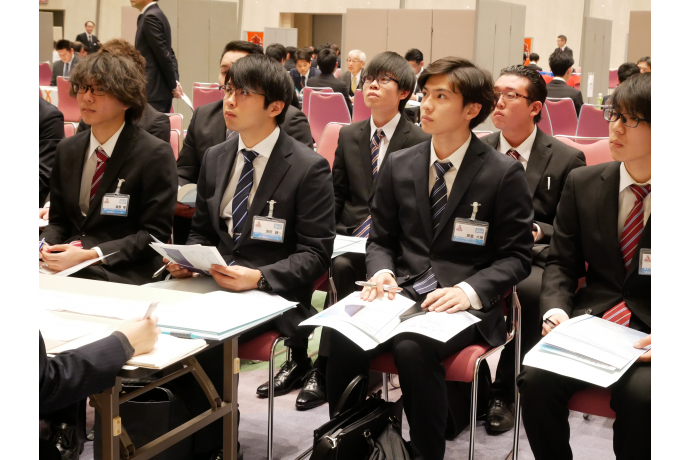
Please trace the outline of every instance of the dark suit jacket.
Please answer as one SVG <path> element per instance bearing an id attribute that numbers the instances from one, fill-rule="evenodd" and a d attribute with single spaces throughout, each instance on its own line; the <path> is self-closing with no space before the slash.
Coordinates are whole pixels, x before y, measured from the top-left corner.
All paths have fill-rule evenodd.
<path id="1" fill-rule="evenodd" d="M 57 80 L 56 80 L 58 76 L 63 76 L 64 68 L 65 63 L 61 59 L 53 63 L 52 74 L 51 83 L 50 81 L 50 86 L 57 86 Z M 73 58 L 70 68 L 70 74 L 73 69 L 81 60 L 80 56 L 75 52 Z"/>
<path id="2" fill-rule="evenodd" d="M 651 333 L 651 276 L 638 274 L 640 248 L 651 249 L 651 215 L 644 227 L 641 238 L 629 268 L 625 270 L 619 245 L 618 228 L 620 162 L 610 162 L 575 170 L 568 177 L 558 209 L 550 251 L 543 277 L 540 307 L 542 315 L 552 308 L 561 308 L 572 318 L 583 314 L 600 315 L 623 300 L 633 313 L 629 327 Z M 576 293 L 579 278 L 586 275 L 586 285 Z"/>
<path id="3" fill-rule="evenodd" d="M 209 148 L 225 141 L 226 127 L 223 112 L 223 100 L 200 106 L 195 110 L 189 125 L 182 149 L 177 160 L 178 174 L 180 187 L 189 183 L 197 183 L 204 155 Z M 289 136 L 313 149 L 313 142 L 309 124 L 303 112 L 289 105 L 285 119 L 281 127 Z"/>
<path id="4" fill-rule="evenodd" d="M 262 270 L 274 293 L 301 304 L 274 320 L 279 332 L 288 337 L 301 338 L 309 336 L 310 328 L 298 328 L 298 324 L 317 312 L 311 305 L 313 283 L 329 269 L 335 234 L 333 189 L 329 163 L 325 159 L 281 130 L 278 140 L 271 154 L 245 220 L 245 227 L 237 244 L 230 235 L 225 222 L 220 216 L 222 199 L 228 185 L 237 153 L 239 135 L 221 144 L 210 148 L 204 157 L 198 182 L 196 209 L 192 222 L 192 226 L 187 245 L 199 244 L 216 247 L 227 262 L 235 260 L 238 265 Z M 268 216 L 268 200 L 276 200 L 273 217 L 287 220 L 283 244 L 252 239 L 250 230 L 254 215 Z"/>
<path id="5" fill-rule="evenodd" d="M 341 128 L 333 166 L 333 179 L 335 194 L 336 231 L 340 234 L 351 235 L 353 230 L 367 219 L 370 213 L 369 208 L 378 179 L 373 180 L 372 175 L 370 143 L 371 134 L 370 119 L 366 119 Z M 384 165 L 392 153 L 416 145 L 431 138 L 420 128 L 402 116 L 392 137 L 383 160 Z"/>
<path id="6" fill-rule="evenodd" d="M 430 140 L 393 154 L 381 169 L 371 209 L 372 221 L 366 252 L 367 273 L 373 274 L 383 269 L 393 269 L 397 282 L 410 298 L 417 299 L 421 297 L 412 288 L 414 282 L 431 267 L 436 275 L 440 287 L 447 288 L 465 281 L 475 290 L 483 305 L 482 310 L 467 310 L 482 320 L 476 325 L 486 341 L 494 347 L 506 341 L 506 327 L 500 301 L 511 288 L 529 275 L 531 268 L 533 237 L 532 232 L 533 212 L 528 186 L 523 167 L 513 159 L 499 153 L 472 134 L 472 139 L 455 179 L 440 225 L 433 233 L 429 194 Z M 455 218 L 470 218 L 474 201 L 480 203 L 476 219 L 490 223 L 485 247 L 451 242 Z"/>
<path id="7" fill-rule="evenodd" d="M 583 101 L 582 93 L 574 88 L 566 84 L 566 82 L 559 80 L 553 80 L 547 84 L 547 97 L 552 98 L 570 98 L 573 100 L 576 111 L 579 117 L 580 109 L 584 102 Z"/>
<path id="8" fill-rule="evenodd" d="M 527 181 L 532 199 L 535 223 L 542 229 L 544 236 L 538 243 L 547 245 L 553 236 L 553 221 L 556 216 L 557 208 L 567 176 L 573 169 L 587 165 L 583 152 L 572 147 L 568 146 L 537 128 L 537 132 L 526 170 Z M 500 145 L 500 131 L 480 139 L 495 149 Z"/>
<path id="9" fill-rule="evenodd" d="M 295 68 L 296 66 L 295 61 L 292 59 L 287 59 L 285 63 L 284 64 L 285 69 L 289 71 Z"/>
<path id="10" fill-rule="evenodd" d="M 348 70 L 343 71 L 345 72 L 341 72 L 340 76 L 338 78 L 343 81 L 346 85 L 348 89 L 348 93 L 351 97 L 354 96 L 354 92 L 351 91 L 351 83 L 352 75 L 350 71 Z M 360 79 L 359 83 L 358 81 L 357 89 L 358 89 L 362 90 L 363 86 L 363 82 L 361 78 Z"/>
<path id="11" fill-rule="evenodd" d="M 298 92 L 302 90 L 301 83 L 301 75 L 295 67 L 289 71 L 295 88 Z M 321 75 L 320 70 L 316 69 L 315 66 L 312 66 L 309 71 L 307 81 L 307 86 L 315 86 L 311 84 L 311 79 L 316 76 Z"/>
<path id="12" fill-rule="evenodd" d="M 98 51 L 101 45 L 97 42 L 100 42 L 96 36 L 92 34 L 91 37 L 92 41 L 90 46 L 89 44 L 88 37 L 86 31 L 77 36 L 75 41 L 79 42 L 83 44 L 88 54 L 90 54 Z"/>
<path id="13" fill-rule="evenodd" d="M 573 57 L 573 51 L 566 45 L 562 51 L 558 46 L 554 51 L 553 53 L 557 53 L 562 52 L 568 54 L 572 57 Z"/>
<path id="14" fill-rule="evenodd" d="M 170 134 L 171 128 L 169 116 L 158 111 L 147 103 L 140 119 L 133 123 L 136 126 L 167 143 L 170 143 Z M 77 129 L 77 133 L 87 130 L 90 130 L 90 125 L 88 125 L 81 119 Z"/>
<path id="15" fill-rule="evenodd" d="M 97 245 L 105 255 L 116 252 L 107 259 L 108 264 L 103 266 L 110 281 L 133 284 L 150 282 L 151 276 L 160 266 L 160 258 L 149 246 L 151 235 L 165 242 L 171 236 L 173 214 L 176 204 L 176 174 L 175 161 L 171 146 L 127 122 L 119 137 L 93 200 L 85 217 L 80 213 L 79 200 L 82 175 L 86 152 L 89 147 L 90 129 L 67 139 L 58 146 L 51 179 L 51 198 L 50 223 L 40 235 L 51 245 L 81 240 L 83 248 L 89 249 Z M 128 213 L 126 217 L 100 215 L 103 196 L 107 193 L 114 193 L 119 179 L 125 179 L 120 192 L 130 196 Z"/>
<path id="16" fill-rule="evenodd" d="M 39 97 L 39 207 L 42 207 L 50 190 L 50 177 L 54 162 L 56 149 L 60 141 L 65 138 L 64 129 L 64 116 L 57 108 L 50 103 Z"/>
<path id="17" fill-rule="evenodd" d="M 332 74 L 322 74 L 308 79 L 307 86 L 312 87 L 328 87 L 332 88 L 334 93 L 341 93 L 343 96 L 349 111 L 352 115 L 352 103 L 349 97 L 349 85 L 347 85 Z"/>
<path id="18" fill-rule="evenodd" d="M 177 86 L 176 80 L 179 80 L 178 65 L 171 43 L 171 29 L 167 18 L 157 4 L 151 6 L 137 18 L 137 29 L 135 39 L 135 47 L 146 60 L 146 95 L 148 101 L 164 101 L 172 98 L 172 92 Z"/>
<path id="19" fill-rule="evenodd" d="M 533 62 L 529 62 L 531 63 L 527 66 L 534 69 L 538 71 L 540 71 L 544 70 L 535 63 Z"/>

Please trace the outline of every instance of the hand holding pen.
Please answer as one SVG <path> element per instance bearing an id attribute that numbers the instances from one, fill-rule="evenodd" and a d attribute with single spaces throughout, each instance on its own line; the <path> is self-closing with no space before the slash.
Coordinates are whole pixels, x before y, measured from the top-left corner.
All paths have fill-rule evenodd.
<path id="1" fill-rule="evenodd" d="M 395 278 L 390 272 L 383 272 L 372 278 L 365 285 L 362 281 L 356 283 L 364 286 L 360 295 L 360 299 L 370 301 L 372 301 L 377 298 L 383 298 L 385 292 L 387 293 L 388 299 L 392 301 L 395 297 L 396 293 L 402 291 L 402 289 L 398 288 Z"/>

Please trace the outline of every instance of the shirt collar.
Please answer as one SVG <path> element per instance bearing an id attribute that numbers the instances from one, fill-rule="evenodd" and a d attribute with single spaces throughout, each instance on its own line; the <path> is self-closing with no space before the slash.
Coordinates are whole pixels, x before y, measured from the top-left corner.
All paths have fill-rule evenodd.
<path id="1" fill-rule="evenodd" d="M 102 144 L 96 139 L 92 130 L 90 136 L 90 147 L 88 159 L 100 145 L 101 148 L 109 159 L 112 155 L 112 154 L 118 139 L 125 125 L 124 121 L 122 125 L 105 143 Z"/>
<path id="2" fill-rule="evenodd" d="M 536 137 L 537 129 L 536 124 L 533 131 L 528 137 L 520 146 L 516 147 L 512 147 L 506 139 L 501 130 L 500 137 L 500 141 L 499 148 L 500 152 L 506 154 L 508 150 L 513 149 L 517 151 L 526 161 L 529 161 L 529 157 Z"/>
<path id="3" fill-rule="evenodd" d="M 562 77 L 558 77 L 554 76 L 552 80 L 552 81 L 555 80 L 559 80 L 565 82 L 566 82 Z"/>
<path id="4" fill-rule="evenodd" d="M 395 117 L 382 127 L 382 128 L 387 140 L 390 141 L 394 133 L 401 118 L 400 112 L 398 112 Z M 370 124 L 371 132 L 370 139 L 372 138 L 377 128 L 373 120 L 373 117 L 370 117 Z"/>
<path id="5" fill-rule="evenodd" d="M 416 76 L 414 77 L 418 79 L 421 74 L 424 71 L 424 67 L 422 67 L 420 71 L 415 75 Z"/>
<path id="6" fill-rule="evenodd" d="M 142 14 L 149 8 L 153 5 L 157 4 L 157 1 L 156 3 L 155 1 L 150 3 L 142 9 L 141 14 Z"/>
<path id="7" fill-rule="evenodd" d="M 466 142 L 452 154 L 444 160 L 439 160 L 436 154 L 433 142 L 433 137 L 431 144 L 430 167 L 438 160 L 441 163 L 446 163 L 450 161 L 455 169 L 458 170 L 467 151 L 471 141 L 472 136 L 471 133 Z"/>
<path id="8" fill-rule="evenodd" d="M 634 184 L 642 186 L 647 185 L 651 185 L 651 179 L 644 183 L 639 183 L 634 180 L 630 175 L 627 170 L 624 163 L 621 162 L 620 167 L 620 178 L 619 193 L 623 192 L 629 186 Z"/>
<path id="9" fill-rule="evenodd" d="M 357 81 L 359 82 L 361 76 L 362 70 L 361 68 L 360 70 L 355 76 Z"/>
<path id="10" fill-rule="evenodd" d="M 274 148 L 279 136 L 280 132 L 280 128 L 276 127 L 272 133 L 270 134 L 263 140 L 250 149 L 246 147 L 242 139 L 242 134 L 239 135 L 238 149 L 238 153 L 244 149 L 251 150 L 264 157 L 269 158 L 271 153 Z"/>

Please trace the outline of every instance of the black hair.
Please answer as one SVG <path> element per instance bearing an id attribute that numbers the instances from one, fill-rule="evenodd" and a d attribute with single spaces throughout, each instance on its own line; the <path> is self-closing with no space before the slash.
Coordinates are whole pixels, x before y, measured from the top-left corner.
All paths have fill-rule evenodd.
<path id="1" fill-rule="evenodd" d="M 629 62 L 620 65 L 617 72 L 618 76 L 619 82 L 622 83 L 628 78 L 634 74 L 640 73 L 640 70 L 635 63 Z"/>
<path id="2" fill-rule="evenodd" d="M 412 48 L 405 53 L 404 59 L 409 62 L 409 61 L 413 61 L 417 64 L 419 65 L 423 60 L 424 59 L 423 54 L 419 49 Z"/>
<path id="3" fill-rule="evenodd" d="M 83 46 L 83 44 L 79 42 L 73 42 L 71 45 L 73 50 L 77 53 L 78 53 L 82 50 Z"/>
<path id="4" fill-rule="evenodd" d="M 69 50 L 73 49 L 72 44 L 69 40 L 63 39 L 57 41 L 55 48 L 57 50 L 65 50 L 69 51 Z"/>
<path id="5" fill-rule="evenodd" d="M 456 93 L 460 93 L 463 98 L 463 107 L 472 102 L 482 105 L 479 114 L 470 121 L 470 130 L 485 121 L 496 105 L 496 98 L 493 85 L 493 78 L 487 70 L 477 67 L 469 60 L 457 57 L 447 57 L 435 61 L 423 70 L 418 79 L 418 87 L 424 88 L 428 78 L 434 75 L 447 75 L 452 90 Z"/>
<path id="6" fill-rule="evenodd" d="M 318 56 L 318 55 L 324 48 L 324 47 L 320 45 L 316 47 L 312 53 L 312 56 Z"/>
<path id="7" fill-rule="evenodd" d="M 646 62 L 649 68 L 651 69 L 651 57 L 647 56 L 639 59 L 636 64 L 638 64 L 642 62 Z"/>
<path id="8" fill-rule="evenodd" d="M 562 52 L 557 52 L 552 54 L 549 58 L 549 65 L 555 77 L 563 77 L 574 64 L 574 59 L 570 54 Z"/>
<path id="9" fill-rule="evenodd" d="M 231 82 L 234 87 L 240 89 L 250 89 L 264 95 L 264 108 L 267 109 L 271 103 L 278 101 L 284 102 L 283 110 L 275 119 L 277 125 L 281 125 L 285 120 L 285 116 L 295 91 L 292 79 L 281 64 L 273 59 L 262 54 L 252 54 L 238 59 L 231 67 L 226 75 L 225 84 Z"/>
<path id="10" fill-rule="evenodd" d="M 294 62 L 295 58 L 295 54 L 297 50 L 297 48 L 292 46 L 288 46 L 287 48 L 286 46 L 287 59 L 292 59 Z"/>
<path id="11" fill-rule="evenodd" d="M 386 51 L 375 56 L 365 67 L 362 72 L 362 79 L 369 75 L 376 77 L 383 75 L 387 75 L 398 80 L 398 89 L 401 91 L 408 91 L 409 93 L 407 97 L 399 102 L 398 111 L 402 113 L 408 100 L 410 99 L 416 83 L 414 73 L 407 61 L 397 53 L 390 51 Z"/>
<path id="12" fill-rule="evenodd" d="M 221 55 L 220 60 L 222 61 L 223 57 L 226 53 L 231 51 L 238 52 L 244 52 L 250 54 L 263 54 L 263 48 L 259 45 L 243 40 L 236 40 L 228 43 L 225 47 Z"/>
<path id="13" fill-rule="evenodd" d="M 331 44 L 330 47 L 332 49 L 338 54 L 340 53 L 340 49 L 338 45 L 336 44 Z"/>
<path id="14" fill-rule="evenodd" d="M 567 37 L 564 35 L 559 35 L 557 38 L 564 40 L 566 43 L 567 41 Z"/>
<path id="15" fill-rule="evenodd" d="M 640 73 L 632 75 L 628 78 L 615 89 L 608 102 L 617 113 L 625 113 L 641 117 L 651 125 L 651 73 Z"/>
<path id="16" fill-rule="evenodd" d="M 535 61 L 535 62 L 539 61 L 540 57 L 537 53 L 531 53 L 529 56 L 530 61 Z"/>
<path id="17" fill-rule="evenodd" d="M 286 49 L 283 45 L 278 43 L 275 43 L 268 46 L 265 50 L 264 54 L 274 59 L 279 62 L 281 62 L 287 59 L 287 53 Z"/>
<path id="18" fill-rule="evenodd" d="M 90 21 L 86 21 L 84 25 L 85 27 L 90 23 L 94 25 L 95 28 L 95 24 L 94 22 L 89 20 Z"/>
<path id="19" fill-rule="evenodd" d="M 310 49 L 306 48 L 307 49 L 301 49 L 296 51 L 294 58 L 296 63 L 299 60 L 304 60 L 308 62 L 311 62 L 311 58 L 312 52 Z"/>
<path id="20" fill-rule="evenodd" d="M 501 70 L 499 77 L 505 75 L 512 75 L 525 78 L 529 81 L 527 88 L 527 95 L 529 98 L 528 104 L 538 101 L 544 105 L 547 95 L 547 88 L 544 80 L 539 72 L 527 66 L 521 65 L 514 65 Z M 541 110 L 534 118 L 534 124 L 538 123 L 541 119 Z"/>
<path id="21" fill-rule="evenodd" d="M 337 62 L 337 56 L 335 50 L 328 48 L 323 48 L 319 53 L 317 57 L 317 65 L 320 70 L 323 74 L 332 74 L 336 68 Z"/>

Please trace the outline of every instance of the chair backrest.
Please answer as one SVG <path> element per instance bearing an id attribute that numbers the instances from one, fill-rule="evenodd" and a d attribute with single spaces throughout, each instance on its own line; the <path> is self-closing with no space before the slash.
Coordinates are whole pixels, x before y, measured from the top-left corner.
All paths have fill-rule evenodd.
<path id="1" fill-rule="evenodd" d="M 52 72 L 49 63 L 39 63 L 39 86 L 49 86 L 52 78 Z"/>
<path id="2" fill-rule="evenodd" d="M 553 80 L 553 77 L 548 75 L 543 74 L 541 75 L 547 85 L 549 83 Z"/>
<path id="3" fill-rule="evenodd" d="M 332 122 L 341 123 L 351 123 L 351 118 L 344 97 L 341 93 L 313 92 L 310 95 L 310 109 L 308 119 L 314 141 L 320 140 L 322 134 L 327 124 Z"/>
<path id="4" fill-rule="evenodd" d="M 68 138 L 72 136 L 76 133 L 76 129 L 77 127 L 76 123 L 69 122 L 65 122 L 64 124 L 64 128 L 65 138 Z"/>
<path id="5" fill-rule="evenodd" d="M 180 137 L 181 135 L 179 130 L 175 129 L 171 129 L 170 138 L 170 143 L 176 160 L 178 159 L 180 147 Z"/>
<path id="6" fill-rule="evenodd" d="M 357 122 L 371 117 L 371 109 L 365 105 L 363 95 L 363 91 L 359 89 L 355 91 L 352 122 Z"/>
<path id="7" fill-rule="evenodd" d="M 197 109 L 199 106 L 218 101 L 223 99 L 223 92 L 218 89 L 218 88 L 194 86 L 193 89 L 193 108 Z"/>
<path id="8" fill-rule="evenodd" d="M 550 119 L 548 107 L 544 104 L 541 113 L 541 118 L 537 125 L 543 132 L 549 135 L 553 136 L 553 131 Z"/>
<path id="9" fill-rule="evenodd" d="M 547 98 L 546 105 L 549 111 L 549 115 L 553 131 L 553 134 L 575 135 L 577 130 L 578 119 L 573 100 L 569 98 Z"/>
<path id="10" fill-rule="evenodd" d="M 489 135 L 493 133 L 492 131 L 473 131 L 474 134 L 479 138 L 481 138 Z"/>
<path id="11" fill-rule="evenodd" d="M 610 69 L 609 72 L 609 78 L 608 89 L 612 89 L 617 87 L 619 83 L 618 80 L 618 76 L 617 69 Z"/>
<path id="12" fill-rule="evenodd" d="M 335 154 L 339 137 L 340 130 L 343 126 L 347 126 L 347 123 L 338 123 L 332 122 L 327 124 L 319 140 L 318 144 L 317 153 L 327 159 L 332 171 Z"/>
<path id="13" fill-rule="evenodd" d="M 603 116 L 603 106 L 585 104 L 581 107 L 576 134 L 577 136 L 584 137 L 608 137 L 609 133 L 609 122 L 606 121 Z"/>
<path id="14" fill-rule="evenodd" d="M 580 150 L 584 153 L 587 165 L 590 166 L 613 161 L 611 156 L 608 138 L 601 139 L 597 140 L 596 138 L 582 138 L 563 136 L 554 136 L 560 141 L 564 143 Z M 581 141 L 591 141 L 594 140 L 594 143 L 586 143 Z"/>
<path id="15" fill-rule="evenodd" d="M 334 75 L 337 78 L 339 78 L 341 72 L 341 68 L 339 68 L 335 70 Z"/>
<path id="16" fill-rule="evenodd" d="M 170 113 L 168 114 L 170 123 L 171 130 L 177 130 L 180 132 L 184 131 L 183 130 L 183 115 L 178 113 Z"/>
<path id="17" fill-rule="evenodd" d="M 305 115 L 309 118 L 310 97 L 311 93 L 316 91 L 317 92 L 321 92 L 332 93 L 333 89 L 329 87 L 310 87 L 306 86 L 308 87 L 303 88 L 302 92 L 303 96 L 302 101 L 302 110 Z"/>
<path id="18" fill-rule="evenodd" d="M 70 85 L 69 81 L 62 77 L 57 77 L 58 97 L 58 108 L 63 114 L 65 122 L 74 122 L 78 123 L 81 119 L 81 115 L 76 98 L 69 96 Z"/>

